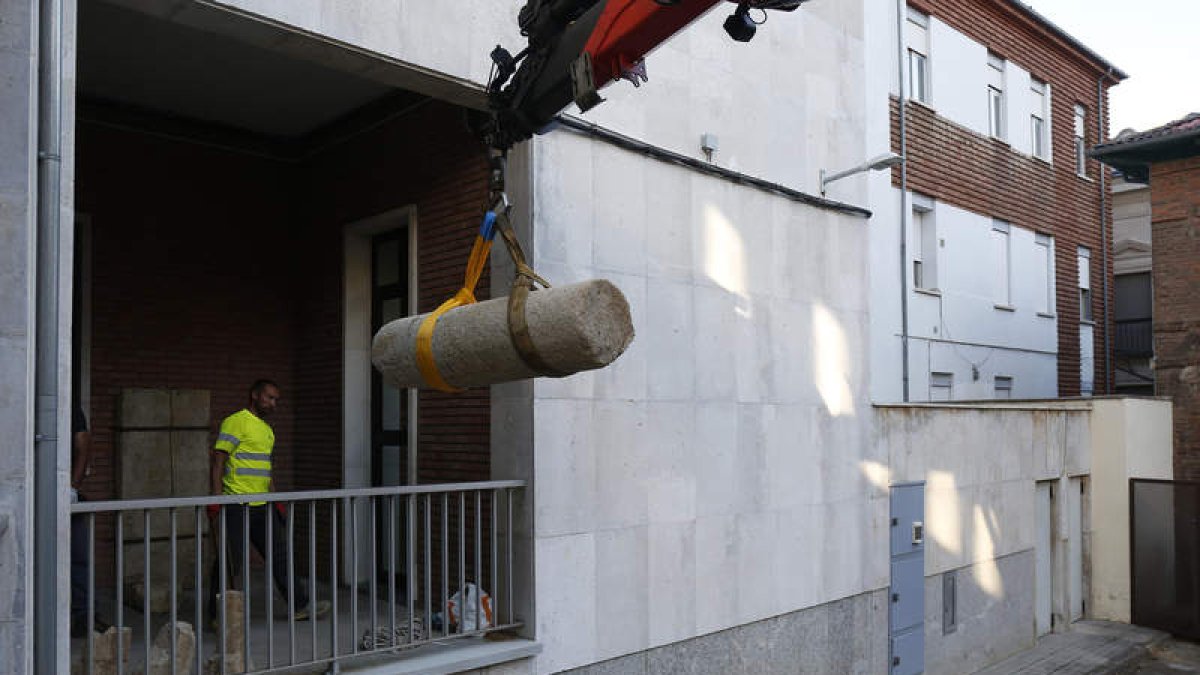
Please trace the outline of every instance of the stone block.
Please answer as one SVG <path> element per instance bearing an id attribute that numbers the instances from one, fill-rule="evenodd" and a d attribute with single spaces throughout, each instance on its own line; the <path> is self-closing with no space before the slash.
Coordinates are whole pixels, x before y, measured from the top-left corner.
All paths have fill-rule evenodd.
<path id="1" fill-rule="evenodd" d="M 167 612 L 170 606 L 170 579 L 171 569 L 170 546 L 169 541 L 151 541 L 150 546 L 150 580 L 149 591 L 152 611 Z M 124 579 L 128 589 L 127 597 L 132 605 L 139 608 L 143 606 L 146 593 L 145 577 L 144 544 L 140 542 L 128 542 L 124 548 Z M 177 539 L 175 568 L 177 599 L 177 607 L 184 590 L 193 588 L 196 568 L 195 538 Z M 201 571 L 207 576 L 213 555 L 211 540 L 206 538 L 202 552 Z"/>
<path id="2" fill-rule="evenodd" d="M 170 424 L 174 427 L 202 427 L 207 428 L 210 424 L 210 392 L 206 390 L 187 390 L 177 389 L 170 391 Z"/>
<path id="3" fill-rule="evenodd" d="M 171 474 L 171 434 L 167 431 L 126 431 L 118 433 L 117 444 L 120 472 L 117 495 L 122 499 L 142 499 L 170 497 L 172 493 Z M 142 512 L 127 512 L 123 516 L 126 538 L 142 537 L 144 524 Z M 162 511 L 151 514 L 151 536 L 160 537 L 169 535 L 169 513 Z"/>
<path id="4" fill-rule="evenodd" d="M 171 436 L 172 480 L 172 496 L 182 497 L 187 496 L 202 496 L 210 493 L 210 433 L 206 431 L 172 431 Z"/>
<path id="5" fill-rule="evenodd" d="M 93 673 L 97 675 L 107 675 L 118 672 L 117 661 L 117 640 L 121 642 L 122 669 L 126 671 L 132 644 L 132 629 L 128 627 L 120 628 L 114 626 L 94 639 Z"/>
<path id="6" fill-rule="evenodd" d="M 195 652 L 196 638 L 192 625 L 186 622 L 175 622 L 173 631 L 171 625 L 163 625 L 156 636 L 147 671 L 148 675 L 171 675 L 175 673 L 190 673 Z M 175 659 L 172 665 L 171 652 L 171 644 L 173 632 L 175 644 Z"/>
<path id="7" fill-rule="evenodd" d="M 116 424 L 118 428 L 165 428 L 171 424 L 171 395 L 169 390 L 132 388 L 121 390 L 117 408 Z"/>

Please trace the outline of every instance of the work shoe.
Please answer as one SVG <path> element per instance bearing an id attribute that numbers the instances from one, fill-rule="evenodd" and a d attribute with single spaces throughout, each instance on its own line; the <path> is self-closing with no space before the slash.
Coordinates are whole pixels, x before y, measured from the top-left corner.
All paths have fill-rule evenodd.
<path id="1" fill-rule="evenodd" d="M 295 620 L 300 621 L 310 620 L 310 618 L 321 619 L 330 611 L 330 603 L 327 601 L 318 601 L 314 603 L 311 603 L 309 607 L 298 609 L 295 614 Z"/>

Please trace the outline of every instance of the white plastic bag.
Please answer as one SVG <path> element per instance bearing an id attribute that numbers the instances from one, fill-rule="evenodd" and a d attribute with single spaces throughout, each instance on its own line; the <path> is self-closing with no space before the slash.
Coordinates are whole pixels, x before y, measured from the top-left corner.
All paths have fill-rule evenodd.
<path id="1" fill-rule="evenodd" d="M 454 594 L 449 600 L 447 606 L 447 613 L 450 623 L 458 625 L 460 632 L 470 632 L 487 629 L 494 624 L 493 613 L 490 595 L 485 591 L 481 591 L 474 583 L 467 583 L 461 591 Z"/>

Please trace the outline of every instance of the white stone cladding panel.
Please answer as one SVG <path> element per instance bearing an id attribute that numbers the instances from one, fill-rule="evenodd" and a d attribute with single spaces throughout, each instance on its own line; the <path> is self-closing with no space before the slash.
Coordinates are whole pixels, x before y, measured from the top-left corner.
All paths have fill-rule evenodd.
<path id="1" fill-rule="evenodd" d="M 534 263 L 553 282 L 585 274 L 609 278 L 628 295 L 638 335 L 629 351 L 611 367 L 588 376 L 534 382 L 536 539 L 592 536 L 596 555 L 590 595 L 598 600 L 593 643 L 568 652 L 551 643 L 536 665 L 542 673 L 612 658 L 871 590 L 886 582 L 886 553 L 867 551 L 886 529 L 886 498 L 865 477 L 861 466 L 874 458 L 866 393 L 866 220 L 816 208 L 655 161 L 565 132 L 535 140 L 534 203 L 540 208 L 559 204 L 577 179 L 598 185 L 591 214 L 577 222 L 559 222 L 548 213 L 535 214 Z M 538 548 L 538 622 L 548 630 L 572 630 L 543 623 L 541 579 L 561 566 L 544 564 L 544 555 L 566 555 L 575 549 Z M 568 227 L 592 227 L 592 234 L 558 231 Z"/>

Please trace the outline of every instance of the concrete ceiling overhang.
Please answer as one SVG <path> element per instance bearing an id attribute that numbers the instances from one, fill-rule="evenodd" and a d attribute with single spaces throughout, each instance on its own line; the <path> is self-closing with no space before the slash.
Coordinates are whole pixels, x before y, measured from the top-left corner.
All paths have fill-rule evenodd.
<path id="1" fill-rule="evenodd" d="M 304 33 L 265 18 L 239 13 L 200 0 L 184 3 L 168 0 L 90 0 L 78 4 L 77 92 L 85 105 L 97 103 L 135 111 L 159 113 L 170 118 L 196 121 L 272 139 L 296 139 L 313 136 L 355 113 L 390 100 L 393 108 L 431 97 L 478 109 L 485 103 L 480 86 L 460 82 L 363 50 Z"/>

